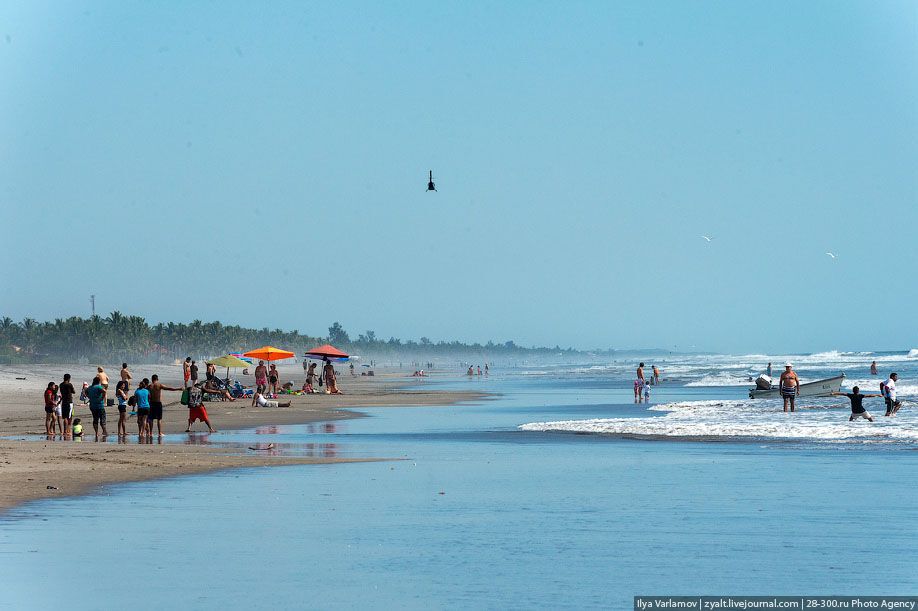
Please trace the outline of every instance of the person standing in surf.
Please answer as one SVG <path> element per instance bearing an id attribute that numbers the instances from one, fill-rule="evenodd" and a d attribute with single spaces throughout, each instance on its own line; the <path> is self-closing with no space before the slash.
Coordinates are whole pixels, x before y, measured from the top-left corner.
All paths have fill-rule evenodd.
<path id="1" fill-rule="evenodd" d="M 845 396 L 851 401 L 851 414 L 848 421 L 853 421 L 860 418 L 864 418 L 871 422 L 875 422 L 870 413 L 863 407 L 863 398 L 882 397 L 880 394 L 861 394 L 858 386 L 854 386 L 851 393 L 832 392 L 832 396 Z"/>
<path id="2" fill-rule="evenodd" d="M 790 405 L 790 412 L 795 412 L 795 399 L 799 394 L 799 379 L 793 370 L 790 362 L 785 363 L 785 371 L 781 374 L 779 386 L 781 395 L 783 399 L 783 408 L 784 412 L 788 412 L 788 405 Z"/>
<path id="3" fill-rule="evenodd" d="M 884 395 L 887 410 L 884 416 L 894 416 L 898 411 L 901 406 L 901 402 L 897 398 L 896 382 L 898 381 L 898 377 L 897 373 L 891 373 L 888 379 L 881 384 L 881 391 Z"/>
<path id="4" fill-rule="evenodd" d="M 878 369 L 877 364 L 875 360 L 873 360 L 870 366 L 870 374 L 875 376 L 878 375 Z"/>

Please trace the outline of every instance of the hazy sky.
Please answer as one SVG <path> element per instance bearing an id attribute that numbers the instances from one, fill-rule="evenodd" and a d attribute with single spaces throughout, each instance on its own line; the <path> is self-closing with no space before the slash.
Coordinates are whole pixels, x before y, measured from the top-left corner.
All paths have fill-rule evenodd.
<path id="1" fill-rule="evenodd" d="M 914 310 L 918 295 L 918 2 L 383 2 L 27 2 L 0 3 L 0 209 L 7 260 L 0 268 L 0 314 L 43 319 L 88 313 L 90 292 L 103 315 L 115 309 L 157 321 L 204 319 L 322 334 L 337 319 L 353 334 L 372 328 L 378 335 L 588 347 L 658 346 L 741 352 L 918 348 Z M 432 169 L 440 192 L 425 193 L 428 169 Z"/>

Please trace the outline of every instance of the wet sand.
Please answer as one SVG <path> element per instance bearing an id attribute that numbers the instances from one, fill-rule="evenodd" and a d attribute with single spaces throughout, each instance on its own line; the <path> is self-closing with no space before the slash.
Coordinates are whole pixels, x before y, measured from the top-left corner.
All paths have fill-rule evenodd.
<path id="1" fill-rule="evenodd" d="M 239 455 L 223 448 L 168 443 L 147 445 L 137 445 L 137 418 L 128 418 L 128 444 L 94 443 L 90 410 L 77 401 L 74 414 L 84 421 L 84 441 L 55 440 L 27 441 L 16 436 L 44 435 L 44 412 L 42 394 L 49 381 L 60 382 L 64 373 L 70 373 L 78 393 L 83 381 L 91 382 L 96 366 L 76 365 L 27 365 L 22 366 L 0 366 L 0 436 L 12 439 L 0 440 L 0 511 L 27 500 L 82 494 L 101 485 L 242 467 L 348 462 L 354 459 L 273 457 L 254 455 Z M 293 403 L 288 408 L 260 408 L 251 406 L 251 400 L 207 402 L 206 406 L 211 422 L 218 430 L 243 429 L 267 425 L 299 424 L 359 417 L 359 407 L 446 405 L 484 399 L 483 393 L 405 390 L 406 386 L 424 382 L 406 376 L 404 372 L 377 371 L 376 377 L 352 376 L 345 370 L 338 376 L 344 395 L 281 396 L 279 401 Z M 180 392 L 164 392 L 164 432 L 168 435 L 183 434 L 187 425 L 187 408 L 179 403 Z M 181 386 L 181 366 L 137 366 L 131 388 L 142 378 L 157 373 L 166 386 Z M 279 367 L 282 382 L 293 381 L 302 386 L 303 370 L 298 366 Z M 106 409 L 109 434 L 116 432 L 118 414 L 117 406 Z M 109 396 L 113 398 L 120 367 L 104 367 L 110 378 Z M 236 378 L 248 386 L 254 384 L 254 378 L 237 374 Z M 202 433 L 207 427 L 197 421 L 192 429 Z"/>

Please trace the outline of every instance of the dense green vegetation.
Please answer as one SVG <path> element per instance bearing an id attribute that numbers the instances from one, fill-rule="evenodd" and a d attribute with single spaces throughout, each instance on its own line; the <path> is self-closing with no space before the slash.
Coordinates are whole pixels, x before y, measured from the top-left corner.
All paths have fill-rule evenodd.
<path id="1" fill-rule="evenodd" d="M 547 348 L 523 348 L 510 341 L 502 343 L 468 344 L 457 342 L 434 342 L 424 336 L 419 340 L 379 339 L 373 331 L 366 331 L 354 340 L 338 322 L 328 329 L 328 337 L 317 337 L 279 329 L 252 329 L 215 322 L 167 323 L 150 324 L 142 317 L 122 314 L 116 311 L 106 317 L 94 316 L 89 318 L 73 317 L 42 322 L 29 318 L 17 323 L 8 317 L 0 318 L 0 362 L 108 362 L 124 360 L 131 362 L 169 362 L 185 356 L 208 357 L 270 345 L 300 353 L 325 341 L 354 354 L 379 360 L 419 360 L 448 357 L 458 359 L 476 357 L 489 359 L 553 353 L 575 354 L 573 349 Z"/>

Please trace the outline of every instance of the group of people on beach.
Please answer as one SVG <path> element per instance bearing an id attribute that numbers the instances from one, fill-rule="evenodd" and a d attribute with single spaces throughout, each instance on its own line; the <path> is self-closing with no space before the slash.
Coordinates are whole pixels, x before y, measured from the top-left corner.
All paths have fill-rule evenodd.
<path id="1" fill-rule="evenodd" d="M 844 396 L 849 399 L 851 407 L 851 414 L 848 421 L 853 421 L 863 418 L 874 423 L 872 415 L 867 411 L 863 404 L 864 398 L 883 398 L 886 406 L 885 417 L 895 416 L 901 406 L 901 401 L 898 397 L 896 385 L 899 378 L 897 372 L 892 372 L 886 380 L 879 384 L 880 393 L 874 394 L 861 394 L 859 386 L 854 386 L 851 393 L 832 392 L 832 396 Z M 783 400 L 783 412 L 794 412 L 796 399 L 800 394 L 800 382 L 791 362 L 787 362 L 779 380 L 778 390 Z M 878 373 L 876 361 L 872 361 L 870 368 L 871 375 L 877 375 Z M 768 363 L 767 371 L 770 377 L 772 363 Z"/>
<path id="2" fill-rule="evenodd" d="M 477 366 L 477 374 L 475 366 L 469 365 L 466 375 L 469 377 L 478 376 L 489 376 L 489 365 L 486 363 L 483 371 L 480 365 Z"/>
<path id="3" fill-rule="evenodd" d="M 119 439 L 127 436 L 127 418 L 136 415 L 139 439 L 152 439 L 154 427 L 159 437 L 163 437 L 163 392 L 182 392 L 181 403 L 188 407 L 188 425 L 185 432 L 190 432 L 194 423 L 200 421 L 207 426 L 210 433 L 217 432 L 209 419 L 204 403 L 205 395 L 231 401 L 236 400 L 216 374 L 216 366 L 206 363 L 206 379 L 200 382 L 197 362 L 188 357 L 183 362 L 183 385 L 179 387 L 165 386 L 156 374 L 141 380 L 131 393 L 133 376 L 126 362 L 122 364 L 120 375 L 111 403 L 118 408 L 117 434 Z M 44 392 L 45 434 L 50 437 L 59 436 L 65 439 L 83 439 L 82 419 L 73 417 L 76 392 L 70 373 L 66 373 L 60 383 L 49 382 Z M 83 383 L 79 398 L 84 405 L 88 405 L 92 418 L 93 431 L 97 437 L 108 437 L 109 376 L 100 365 L 91 384 Z M 252 395 L 252 407 L 289 407 L 292 403 L 276 401 L 280 389 L 278 372 L 274 363 L 268 369 L 262 360 L 255 369 L 256 386 Z M 306 393 L 316 393 L 315 385 L 325 386 L 327 394 L 341 394 L 333 365 L 326 359 L 321 376 L 316 371 L 316 363 L 309 364 L 302 390 Z"/>
<path id="4" fill-rule="evenodd" d="M 634 382 L 634 397 L 635 403 L 649 403 L 651 396 L 651 386 L 659 384 L 661 380 L 660 375 L 662 371 L 655 365 L 651 365 L 651 375 L 646 378 L 644 372 L 645 364 L 640 362 L 636 372 L 636 378 Z"/>
<path id="5" fill-rule="evenodd" d="M 130 391 L 132 376 L 127 364 L 123 362 L 120 374 L 121 380 L 117 383 L 113 403 L 117 402 L 118 415 L 117 432 L 118 437 L 127 437 L 127 410 L 131 408 L 131 415 L 137 415 L 138 435 L 144 438 L 152 437 L 152 430 L 155 423 L 159 436 L 163 436 L 162 428 L 163 408 L 163 391 L 180 391 L 184 388 L 175 388 L 164 385 L 156 374 L 142 380 L 131 396 Z M 83 435 L 82 419 L 74 417 L 74 397 L 76 393 L 70 373 L 66 373 L 60 385 L 50 381 L 44 394 L 46 417 L 45 421 L 46 435 L 51 436 L 59 435 L 64 438 L 80 439 Z M 109 377 L 101 365 L 91 384 L 84 383 L 80 396 L 81 401 L 88 405 L 92 418 L 92 424 L 95 435 L 106 437 L 108 433 L 108 423 L 106 409 L 108 405 Z M 204 412 L 202 420 L 213 430 Z M 189 426 L 192 422 L 190 413 Z"/>

